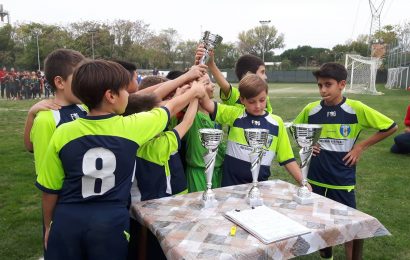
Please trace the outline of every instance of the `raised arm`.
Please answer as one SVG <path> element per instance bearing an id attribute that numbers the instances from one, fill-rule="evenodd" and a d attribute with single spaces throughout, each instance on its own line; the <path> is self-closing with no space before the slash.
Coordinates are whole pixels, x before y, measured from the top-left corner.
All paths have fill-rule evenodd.
<path id="1" fill-rule="evenodd" d="M 191 88 L 181 95 L 178 96 L 173 98 L 169 101 L 167 103 L 165 106 L 169 111 L 170 112 L 170 116 L 174 116 L 175 115 L 190 103 L 192 99 L 197 98 L 201 98 L 205 96 L 206 95 L 204 87 L 202 83 L 195 81 L 192 84 Z"/>
<path id="2" fill-rule="evenodd" d="M 214 59 L 214 50 L 210 50 L 208 51 L 209 57 L 209 59 L 207 64 L 210 71 L 217 83 L 221 89 L 221 90 L 225 96 L 229 96 L 231 88 L 230 84 L 229 83 L 225 78 L 217 66 Z M 202 44 L 200 45 L 199 45 L 196 51 L 195 60 L 195 64 L 199 64 L 199 61 L 205 53 L 205 49 Z"/>
<path id="3" fill-rule="evenodd" d="M 181 139 L 185 134 L 186 134 L 190 127 L 191 127 L 198 109 L 198 100 L 199 99 L 195 98 L 190 103 L 186 111 L 182 121 L 174 128 L 178 133 Z"/>

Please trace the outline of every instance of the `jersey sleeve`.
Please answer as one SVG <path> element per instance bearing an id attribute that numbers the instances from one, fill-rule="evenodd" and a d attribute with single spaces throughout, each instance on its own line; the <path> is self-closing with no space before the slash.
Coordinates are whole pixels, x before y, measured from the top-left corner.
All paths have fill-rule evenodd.
<path id="1" fill-rule="evenodd" d="M 405 126 L 410 126 L 410 104 L 407 109 L 407 111 L 404 121 Z"/>
<path id="2" fill-rule="evenodd" d="M 215 110 L 211 118 L 212 119 L 223 125 L 226 125 L 233 126 L 233 124 L 240 114 L 244 113 L 244 107 L 239 107 L 228 105 L 217 103 L 215 103 Z"/>
<path id="3" fill-rule="evenodd" d="M 290 162 L 295 160 L 290 141 L 287 132 L 286 128 L 284 125 L 283 121 L 279 118 L 277 120 L 279 124 L 279 128 L 278 139 L 276 149 L 277 161 L 278 161 L 280 165 L 284 165 Z"/>
<path id="4" fill-rule="evenodd" d="M 366 105 L 359 101 L 357 101 L 356 107 L 357 105 L 360 109 L 356 110 L 360 112 L 358 112 L 359 122 L 362 127 L 367 128 L 371 128 L 376 129 L 380 131 L 386 131 L 390 129 L 392 127 L 396 125 L 394 121 L 388 117 L 374 109 Z"/>
<path id="5" fill-rule="evenodd" d="M 170 115 L 168 109 L 164 107 L 160 108 L 151 109 L 153 110 L 147 112 L 143 112 L 124 117 L 127 122 L 131 128 L 129 131 L 132 132 L 134 139 L 140 147 L 142 145 L 166 129 L 170 119 Z M 136 133 L 132 131 L 137 131 L 137 135 Z"/>
<path id="6" fill-rule="evenodd" d="M 58 140 L 59 136 L 58 134 L 54 134 L 52 138 L 44 156 L 44 160 L 40 163 L 39 168 L 36 184 L 37 187 L 44 192 L 49 193 L 58 194 L 62 187 L 65 175 L 62 163 L 59 157 L 59 152 L 56 146 L 55 140 Z"/>
<path id="7" fill-rule="evenodd" d="M 240 94 L 238 88 L 235 88 L 230 85 L 230 92 L 228 96 L 225 96 L 223 92 L 221 90 L 220 95 L 221 99 L 223 103 L 224 104 L 229 105 L 233 105 L 237 104 L 238 98 L 239 100 Z"/>
<path id="8" fill-rule="evenodd" d="M 293 121 L 293 124 L 299 124 L 308 123 L 308 106 L 306 106 L 296 117 Z"/>
<path id="9" fill-rule="evenodd" d="M 151 162 L 155 163 L 159 165 L 165 165 L 168 161 L 171 155 L 177 151 L 180 145 L 180 137 L 176 131 L 167 131 L 162 133 L 157 137 L 154 138 L 147 142 L 139 148 L 137 152 L 137 156 Z"/>
<path id="10" fill-rule="evenodd" d="M 56 124 L 52 115 L 51 111 L 40 111 L 37 115 L 33 123 L 32 128 L 30 132 L 30 139 L 33 144 L 33 148 L 35 163 L 35 168 L 37 175 L 38 173 L 40 164 L 44 158 L 48 145 L 53 134 L 56 128 Z"/>

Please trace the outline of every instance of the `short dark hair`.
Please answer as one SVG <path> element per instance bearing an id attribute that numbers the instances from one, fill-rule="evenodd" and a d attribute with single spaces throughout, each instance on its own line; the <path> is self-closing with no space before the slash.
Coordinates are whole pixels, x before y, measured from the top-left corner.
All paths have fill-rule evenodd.
<path id="1" fill-rule="evenodd" d="M 63 80 L 67 80 L 70 75 L 73 74 L 74 70 L 79 64 L 85 60 L 85 57 L 79 52 L 74 50 L 68 49 L 58 49 L 48 54 L 44 62 L 45 76 L 52 88 L 56 89 L 54 81 L 55 77 L 60 76 Z"/>
<path id="2" fill-rule="evenodd" d="M 151 75 L 144 77 L 141 81 L 139 85 L 139 90 L 145 89 L 145 88 L 153 86 L 158 84 L 161 83 L 168 81 L 168 79 L 164 77 L 156 75 Z"/>
<path id="3" fill-rule="evenodd" d="M 235 66 L 235 73 L 238 79 L 239 80 L 240 80 L 245 76 L 247 72 L 256 73 L 260 66 L 264 66 L 265 65 L 263 61 L 263 60 L 256 56 L 249 54 L 248 54 L 241 56 L 237 61 L 237 62 Z"/>
<path id="4" fill-rule="evenodd" d="M 137 93 L 129 95 L 128 99 L 128 103 L 124 113 L 122 114 L 125 116 L 145 111 L 148 111 L 158 106 L 159 102 L 160 102 L 156 94 L 152 93 L 146 94 L 138 94 Z"/>
<path id="5" fill-rule="evenodd" d="M 74 71 L 72 82 L 72 92 L 91 110 L 99 106 L 100 105 L 107 90 L 110 90 L 119 95 L 119 91 L 126 88 L 130 82 L 129 72 L 122 66 L 116 62 L 101 60 L 93 60 L 84 63 Z"/>
<path id="6" fill-rule="evenodd" d="M 113 59 L 115 60 L 111 60 L 121 65 L 128 71 L 129 71 L 130 75 L 131 75 L 131 79 L 133 78 L 134 74 L 134 73 L 137 69 L 136 65 L 133 63 L 121 60 L 117 60 Z"/>
<path id="7" fill-rule="evenodd" d="M 172 80 L 177 78 L 186 73 L 188 71 L 171 70 L 173 71 L 169 71 L 166 77 L 167 79 Z"/>
<path id="8" fill-rule="evenodd" d="M 339 63 L 329 62 L 330 63 L 325 63 L 319 68 L 321 69 L 312 72 L 316 79 L 321 78 L 330 78 L 335 80 L 338 82 L 342 81 L 347 79 L 347 71 L 345 67 Z"/>
<path id="9" fill-rule="evenodd" d="M 262 79 L 262 78 L 255 74 L 248 74 L 240 80 L 238 90 L 239 88 L 240 96 L 247 99 L 252 98 L 258 96 L 264 90 L 267 94 L 268 92 L 268 86 L 265 80 Z"/>

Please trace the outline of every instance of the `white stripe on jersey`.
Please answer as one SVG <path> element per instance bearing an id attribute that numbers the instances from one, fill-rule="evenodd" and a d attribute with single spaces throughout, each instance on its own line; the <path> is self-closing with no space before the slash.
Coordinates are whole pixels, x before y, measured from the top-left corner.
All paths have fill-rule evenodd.
<path id="1" fill-rule="evenodd" d="M 355 139 L 339 139 L 325 138 L 321 138 L 318 142 L 320 145 L 321 149 L 328 150 L 326 151 L 343 152 L 349 152 L 352 148 L 355 142 Z"/>

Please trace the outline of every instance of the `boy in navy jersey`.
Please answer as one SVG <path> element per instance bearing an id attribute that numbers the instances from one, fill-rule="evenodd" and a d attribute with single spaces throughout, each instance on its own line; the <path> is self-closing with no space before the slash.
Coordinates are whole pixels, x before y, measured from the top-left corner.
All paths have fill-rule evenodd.
<path id="1" fill-rule="evenodd" d="M 45 244 L 46 248 L 45 259 L 126 259 L 129 235 L 129 213 L 127 208 L 132 180 L 135 168 L 135 156 L 138 148 L 165 129 L 170 117 L 187 105 L 191 99 L 204 96 L 203 86 L 195 84 L 184 94 L 170 101 L 163 107 L 125 117 L 117 115 L 123 113 L 128 101 L 127 88 L 130 82 L 129 73 L 118 63 L 99 60 L 85 63 L 74 72 L 72 86 L 73 93 L 90 109 L 87 116 L 63 125 L 56 130 L 51 140 L 37 179 L 36 186 L 43 191 L 43 214 L 46 227 Z"/>
<path id="2" fill-rule="evenodd" d="M 356 170 L 355 166 L 364 150 L 394 133 L 397 129 L 397 125 L 389 118 L 359 101 L 348 99 L 341 94 L 346 84 L 347 72 L 343 65 L 335 63 L 326 63 L 318 70 L 312 73 L 316 78 L 322 100 L 308 104 L 294 120 L 295 124 L 305 123 L 322 125 L 322 132 L 318 143 L 320 147 L 315 149 L 316 156 L 312 157 L 308 175 L 308 180 L 314 192 L 356 209 L 355 193 L 354 189 L 356 180 L 355 176 Z M 360 259 L 361 255 L 363 240 L 354 240 L 345 244 L 346 254 L 346 259 Z M 361 131 L 367 128 L 372 128 L 379 131 L 360 143 L 356 142 Z M 320 250 L 321 257 L 328 259 L 333 259 L 331 247 Z"/>

